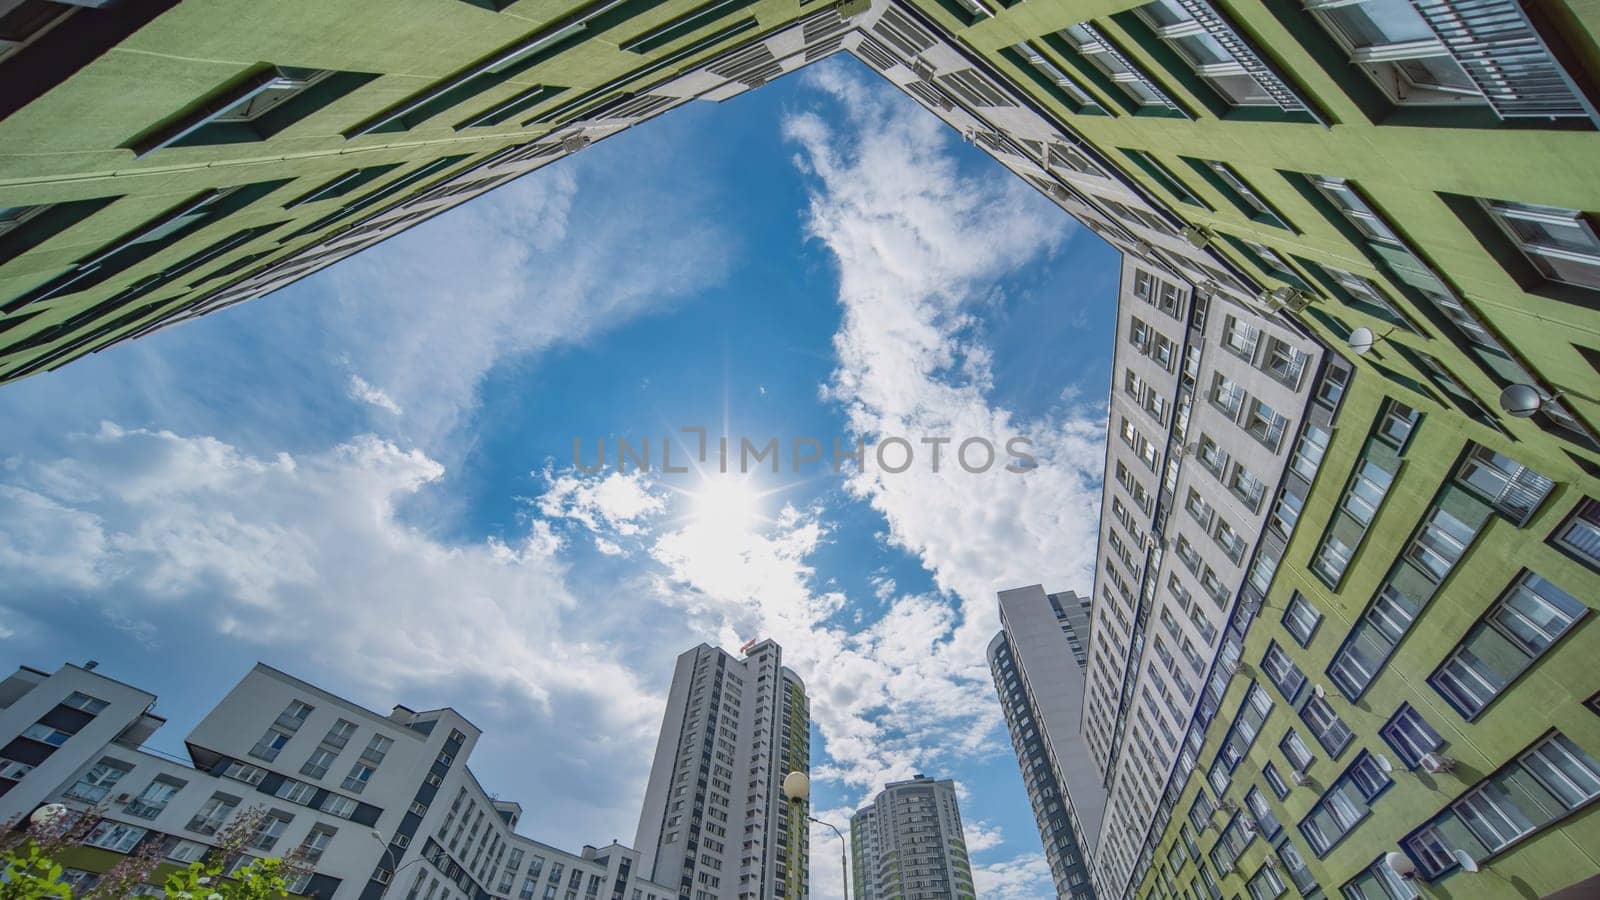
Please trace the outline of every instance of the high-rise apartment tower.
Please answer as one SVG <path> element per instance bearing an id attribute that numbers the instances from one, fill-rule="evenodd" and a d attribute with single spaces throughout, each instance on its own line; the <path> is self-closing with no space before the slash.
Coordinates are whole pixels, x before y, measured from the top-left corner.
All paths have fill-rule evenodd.
<path id="1" fill-rule="evenodd" d="M 856 900 L 976 900 L 954 781 L 930 779 L 920 773 L 910 780 L 889 783 L 870 805 L 858 810 L 851 818 L 852 878 Z"/>
<path id="2" fill-rule="evenodd" d="M 1002 629 L 989 644 L 988 659 L 1059 898 L 1094 900 L 1088 866 L 1099 833 L 1106 795 L 1080 733 L 1090 609 L 1089 601 L 1071 592 L 1046 594 L 1042 586 L 1036 585 L 1000 592 L 999 600 Z"/>
<path id="3" fill-rule="evenodd" d="M 655 882 L 678 886 L 680 900 L 795 900 L 808 897 L 809 804 L 792 804 L 783 797 L 782 782 L 790 771 L 809 772 L 809 713 L 805 688 L 797 674 L 782 665 L 780 646 L 769 640 L 747 643 L 741 658 L 702 643 L 678 657 L 647 788 L 637 836 L 643 873 Z"/>

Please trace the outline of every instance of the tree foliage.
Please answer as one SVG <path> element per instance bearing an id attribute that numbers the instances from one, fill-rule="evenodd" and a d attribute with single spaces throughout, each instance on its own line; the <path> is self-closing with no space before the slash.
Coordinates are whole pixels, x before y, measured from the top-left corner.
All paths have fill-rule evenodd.
<path id="1" fill-rule="evenodd" d="M 80 812 L 71 810 L 26 823 L 26 827 L 8 827 L 0 838 L 0 900 L 115 900 L 154 895 L 150 882 L 164 858 L 164 841 L 148 840 L 88 884 L 74 884 L 59 859 L 63 852 L 82 846 L 104 818 L 101 809 Z M 252 844 L 264 822 L 265 811 L 258 807 L 240 813 L 215 835 L 217 845 L 205 858 L 173 871 L 158 888 L 166 900 L 280 900 L 289 896 L 289 887 L 312 867 L 295 852 L 276 858 L 246 859 L 245 849 Z"/>

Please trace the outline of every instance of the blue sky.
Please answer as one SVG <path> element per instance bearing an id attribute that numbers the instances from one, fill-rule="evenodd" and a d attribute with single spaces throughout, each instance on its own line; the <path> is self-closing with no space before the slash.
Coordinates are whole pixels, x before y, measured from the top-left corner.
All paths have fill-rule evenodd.
<path id="1" fill-rule="evenodd" d="M 525 803 L 524 832 L 570 848 L 615 837 L 631 842 L 672 661 L 687 646 L 773 636 L 812 691 L 817 810 L 839 823 L 885 781 L 919 772 L 957 778 L 982 893 L 992 898 L 1049 896 L 1049 878 L 982 654 L 998 625 L 994 592 L 1024 583 L 1088 590 L 1092 572 L 1117 271 L 1115 252 L 852 59 L 838 57 L 723 104 L 695 104 L 597 145 L 275 294 L 0 390 L 0 605 L 0 646 L 13 660 L 43 667 L 96 657 L 106 673 L 156 691 L 170 723 L 154 745 L 179 753 L 183 734 L 257 658 L 375 707 L 455 705 L 488 733 L 472 764 L 489 790 Z M 573 469 L 573 442 L 652 441 L 691 425 L 783 446 L 784 471 L 737 478 Z M 905 474 L 788 468 L 794 438 L 849 443 L 897 435 L 1031 439 L 1037 470 L 964 473 L 949 460 L 931 473 L 925 447 Z M 833 867 L 813 871 L 816 896 L 837 896 Z M 818 861 L 831 858 L 833 837 L 818 834 Z"/>

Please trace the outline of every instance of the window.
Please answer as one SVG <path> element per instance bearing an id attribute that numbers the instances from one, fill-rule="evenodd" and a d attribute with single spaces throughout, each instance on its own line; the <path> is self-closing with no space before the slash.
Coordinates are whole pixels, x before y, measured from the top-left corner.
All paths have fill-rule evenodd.
<path id="1" fill-rule="evenodd" d="M 1284 86 L 1269 74 L 1252 49 L 1230 28 L 1213 16 L 1204 21 L 1198 20 L 1175 0 L 1157 0 L 1135 10 L 1226 103 L 1232 106 L 1279 106 L 1269 89 L 1258 77 L 1266 79 L 1279 91 Z"/>
<path id="2" fill-rule="evenodd" d="M 1355 551 L 1339 537 L 1330 533 L 1325 538 L 1312 561 L 1312 568 L 1329 587 L 1338 587 Z"/>
<path id="3" fill-rule="evenodd" d="M 1281 825 L 1265 796 L 1258 788 L 1252 787 L 1245 796 L 1246 806 L 1255 822 L 1258 831 L 1268 840 L 1274 839 L 1282 829 Z"/>
<path id="4" fill-rule="evenodd" d="M 254 785 L 260 784 L 265 777 L 267 773 L 264 769 L 236 761 L 229 763 L 222 772 L 223 776 Z"/>
<path id="5" fill-rule="evenodd" d="M 216 793 L 203 804 L 201 808 L 186 826 L 188 830 L 204 835 L 211 835 L 216 833 L 240 802 L 238 798 L 220 793 Z"/>
<path id="6" fill-rule="evenodd" d="M 177 838 L 166 851 L 167 859 L 181 863 L 188 863 L 202 860 L 211 848 L 206 844 Z"/>
<path id="7" fill-rule="evenodd" d="M 1553 281 L 1591 289 L 1600 289 L 1600 240 L 1589 217 L 1580 211 L 1541 205 L 1485 200 L 1480 202 L 1527 260 L 1541 275 Z"/>
<path id="8" fill-rule="evenodd" d="M 1443 739 L 1409 703 L 1401 705 L 1380 731 L 1380 735 L 1402 760 L 1408 768 L 1415 768 L 1420 762 L 1422 756 L 1435 752 L 1443 746 Z"/>
<path id="9" fill-rule="evenodd" d="M 1209 397 L 1211 402 L 1230 419 L 1235 419 L 1243 403 L 1244 393 L 1242 387 L 1221 373 L 1214 373 L 1212 386 Z"/>
<path id="10" fill-rule="evenodd" d="M 148 832 L 147 829 L 109 820 L 101 820 L 84 840 L 86 845 L 122 853 L 130 853 Z"/>
<path id="11" fill-rule="evenodd" d="M 1274 765 L 1269 762 L 1263 768 L 1263 778 L 1278 799 L 1284 799 L 1288 794 L 1290 789 L 1288 784 L 1279 773 Z"/>
<path id="12" fill-rule="evenodd" d="M 1476 530 L 1444 509 L 1436 507 L 1406 552 L 1406 556 L 1435 582 L 1443 581 L 1476 535 Z"/>
<path id="13" fill-rule="evenodd" d="M 1297 442 L 1291 462 L 1291 470 L 1309 483 L 1314 480 L 1331 437 L 1329 432 L 1317 426 L 1308 425 Z"/>
<path id="14" fill-rule="evenodd" d="M 92 715 L 97 714 L 102 711 L 109 705 L 107 701 L 75 691 L 62 701 L 63 705 L 84 711 Z"/>
<path id="15" fill-rule="evenodd" d="M 373 766 L 363 762 L 354 763 L 349 773 L 342 782 L 342 788 L 358 793 L 362 792 L 375 770 Z"/>
<path id="16" fill-rule="evenodd" d="M 22 731 L 22 737 L 27 738 L 53 746 L 58 747 L 67 742 L 72 737 L 70 733 L 54 728 L 41 722 L 30 725 Z"/>
<path id="17" fill-rule="evenodd" d="M 1418 900 L 1421 896 L 1410 880 L 1401 878 L 1388 866 L 1384 857 L 1380 856 L 1348 882 L 1341 886 L 1341 892 L 1347 900 Z"/>
<path id="18" fill-rule="evenodd" d="M 1285 885 L 1272 866 L 1263 864 L 1247 883 L 1247 889 L 1252 900 L 1273 900 L 1285 893 L 1286 889 Z"/>
<path id="19" fill-rule="evenodd" d="M 249 752 L 252 756 L 268 761 L 273 761 L 291 738 L 291 734 L 280 730 L 276 726 L 268 729 L 264 735 Z"/>
<path id="20" fill-rule="evenodd" d="M 1525 570 L 1428 680 L 1465 718 L 1474 719 L 1510 682 L 1516 679 L 1588 612 L 1587 607 L 1550 582 Z"/>
<path id="21" fill-rule="evenodd" d="M 1276 451 L 1281 441 L 1289 421 L 1259 399 L 1251 398 L 1243 424 L 1244 429 L 1265 446 Z"/>
<path id="22" fill-rule="evenodd" d="M 264 851 L 270 851 L 280 838 L 291 817 L 287 814 L 274 811 L 266 814 L 256 825 L 247 841 L 247 846 Z"/>
<path id="23" fill-rule="evenodd" d="M 332 750 L 325 746 L 319 746 L 310 756 L 300 769 L 300 773 L 315 778 L 322 778 L 327 772 L 329 767 L 336 757 L 336 751 Z"/>
<path id="24" fill-rule="evenodd" d="M 1596 571 L 1600 571 L 1600 502 L 1585 497 L 1573 513 L 1551 539 L 1555 545 Z"/>
<path id="25" fill-rule="evenodd" d="M 1088 23 L 1079 23 L 1057 33 L 1059 37 L 1110 80 L 1132 106 L 1138 108 L 1176 109 L 1175 105 L 1158 86 L 1134 66 L 1124 55 L 1101 36 L 1094 26 Z"/>
<path id="26" fill-rule="evenodd" d="M 1428 22 L 1406 0 L 1367 0 L 1355 3 L 1343 3 L 1338 0 L 1315 0 L 1305 5 L 1349 55 L 1351 61 L 1378 85 L 1395 104 L 1481 104 L 1485 101 L 1470 78 L 1445 48 Z"/>
<path id="27" fill-rule="evenodd" d="M 1450 808 L 1401 843 L 1425 877 L 1434 878 L 1456 867 L 1453 850 L 1461 850 L 1478 859 L 1496 854 L 1541 828 L 1592 802 L 1600 793 L 1600 763 L 1559 732 L 1553 732 L 1457 800 Z"/>
<path id="28" fill-rule="evenodd" d="M 322 104 L 311 94 L 311 88 L 336 74 L 325 70 L 283 67 L 270 67 L 233 86 L 226 87 L 200 106 L 201 112 L 163 126 L 130 145 L 136 156 L 143 156 L 165 147 L 206 145 L 264 140 L 292 124 Z M 352 89 L 366 79 L 357 78 L 354 83 L 337 83 L 342 90 Z"/>
<path id="29" fill-rule="evenodd" d="M 300 854 L 305 863 L 313 865 L 320 861 L 337 830 L 327 825 L 317 824 L 312 827 L 300 844 Z"/>
<path id="30" fill-rule="evenodd" d="M 1421 414 L 1407 405 L 1391 400 L 1386 404 L 1384 413 L 1375 433 L 1375 437 L 1397 450 L 1404 450 L 1413 432 L 1421 419 Z"/>
<path id="31" fill-rule="evenodd" d="M 0 778 L 16 781 L 24 777 L 33 769 L 32 765 L 23 763 L 0 756 Z"/>
<path id="32" fill-rule="evenodd" d="M 1324 855 L 1370 814 L 1372 802 L 1394 783 L 1369 754 L 1363 751 L 1320 799 L 1298 826 L 1314 853 L 1320 857 Z"/>
<path id="33" fill-rule="evenodd" d="M 1287 229 L 1288 225 L 1258 193 L 1227 163 L 1214 160 L 1200 160 L 1201 175 L 1209 175 L 1208 180 L 1249 218 L 1255 221 Z"/>
<path id="34" fill-rule="evenodd" d="M 1287 702 L 1294 703 L 1297 699 L 1306 682 L 1306 678 L 1302 672 L 1276 642 L 1271 642 L 1263 657 L 1261 665 L 1263 671 Z"/>
<path id="35" fill-rule="evenodd" d="M 329 793 L 324 799 L 321 805 L 321 810 L 329 814 L 343 818 L 350 818 L 359 807 L 359 803 L 353 799 L 336 794 Z"/>
<path id="36" fill-rule="evenodd" d="M 1322 619 L 1322 613 L 1304 597 L 1300 592 L 1294 591 L 1282 619 L 1283 626 L 1302 648 L 1308 646 Z"/>
<path id="37" fill-rule="evenodd" d="M 67 796 L 90 803 L 97 803 L 104 800 L 112 787 L 131 770 L 131 765 L 108 759 L 102 759 L 66 791 Z"/>
<path id="38" fill-rule="evenodd" d="M 1394 474 L 1372 459 L 1363 459 L 1353 476 L 1342 504 L 1343 509 L 1363 527 L 1371 524 L 1394 478 Z"/>
<path id="39" fill-rule="evenodd" d="M 1292 727 L 1280 742 L 1279 748 L 1296 772 L 1305 772 L 1314 761 L 1314 757 L 1308 747 Z"/>
<path id="40" fill-rule="evenodd" d="M 1482 446 L 1472 445 L 1456 476 L 1458 481 L 1464 484 L 1488 502 L 1502 516 L 1519 527 L 1525 524 L 1534 514 L 1554 487 L 1551 479 L 1499 453 Z"/>
<path id="41" fill-rule="evenodd" d="M 160 815 L 171 801 L 186 783 L 166 776 L 158 776 L 150 782 L 138 796 L 125 807 L 125 812 L 130 815 L 147 819 L 153 819 Z"/>
<path id="42" fill-rule="evenodd" d="M 1353 737 L 1351 731 L 1323 697 L 1312 695 L 1302 707 L 1300 715 L 1319 744 L 1331 758 L 1336 759 L 1349 744 Z"/>
<path id="43" fill-rule="evenodd" d="M 1222 341 L 1224 348 L 1248 362 L 1252 361 L 1261 333 L 1259 329 L 1230 315 L 1225 318 L 1225 323 Z"/>
<path id="44" fill-rule="evenodd" d="M 318 789 L 313 785 L 291 779 L 285 779 L 275 792 L 274 796 L 302 805 L 310 805 Z"/>

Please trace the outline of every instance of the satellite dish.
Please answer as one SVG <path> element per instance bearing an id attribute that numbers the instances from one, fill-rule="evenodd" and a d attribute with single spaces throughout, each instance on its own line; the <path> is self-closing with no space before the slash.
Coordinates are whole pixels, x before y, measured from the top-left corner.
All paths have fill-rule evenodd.
<path id="1" fill-rule="evenodd" d="M 1391 762 L 1382 754 L 1374 755 L 1375 762 L 1382 772 L 1389 774 L 1393 772 L 1393 767 Z"/>
<path id="2" fill-rule="evenodd" d="M 1480 870 L 1477 862 L 1466 851 L 1459 849 L 1455 849 L 1453 855 L 1458 865 L 1464 870 L 1470 873 L 1475 873 Z"/>
<path id="3" fill-rule="evenodd" d="M 1347 345 L 1352 352 L 1359 356 L 1365 355 L 1372 349 L 1376 342 L 1376 336 L 1371 329 L 1363 326 L 1354 328 L 1347 339 Z"/>
<path id="4" fill-rule="evenodd" d="M 1389 851 L 1384 858 L 1385 864 L 1397 875 L 1407 880 L 1416 874 L 1416 866 L 1412 859 L 1402 851 Z"/>
<path id="5" fill-rule="evenodd" d="M 1327 695 L 1325 689 L 1320 683 L 1313 686 L 1313 693 L 1317 698 L 1322 699 Z"/>
<path id="6" fill-rule="evenodd" d="M 1537 388 L 1527 384 L 1513 384 L 1504 389 L 1499 396 L 1499 404 L 1503 411 L 1515 418 L 1528 418 L 1538 412 L 1546 398 Z"/>

